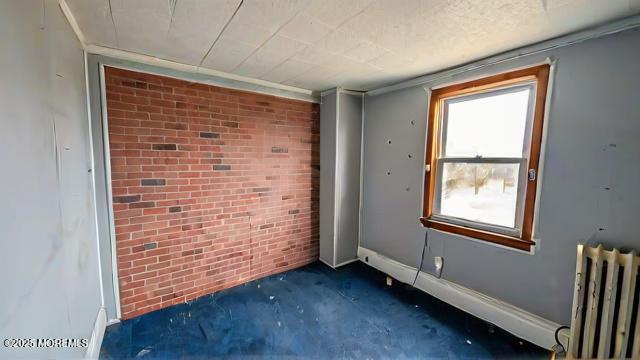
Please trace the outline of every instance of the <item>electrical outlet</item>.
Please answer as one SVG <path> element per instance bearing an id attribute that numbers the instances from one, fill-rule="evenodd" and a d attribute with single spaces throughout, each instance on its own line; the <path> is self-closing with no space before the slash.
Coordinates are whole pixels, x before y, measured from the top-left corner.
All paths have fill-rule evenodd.
<path id="1" fill-rule="evenodd" d="M 435 256 L 434 259 L 435 277 L 436 275 L 439 279 L 441 276 L 441 275 L 443 267 L 443 257 L 439 256 Z"/>

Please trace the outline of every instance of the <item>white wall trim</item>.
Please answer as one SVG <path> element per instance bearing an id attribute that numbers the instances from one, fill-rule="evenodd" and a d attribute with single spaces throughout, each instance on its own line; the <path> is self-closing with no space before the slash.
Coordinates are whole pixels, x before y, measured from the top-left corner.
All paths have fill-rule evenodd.
<path id="1" fill-rule="evenodd" d="M 541 148 L 539 154 L 539 160 L 536 187 L 536 195 L 534 204 L 533 225 L 532 232 L 535 245 L 533 248 L 534 251 L 539 251 L 542 245 L 543 240 L 540 237 L 538 232 L 540 216 L 539 218 L 542 190 L 542 186 L 544 179 L 544 172 L 546 153 L 548 138 L 548 131 L 550 118 L 550 113 L 552 102 L 555 83 L 555 77 L 557 64 L 557 60 L 553 57 L 549 57 L 546 59 L 550 67 L 545 103 L 545 110 L 543 116 L 543 124 L 541 144 Z"/>
<path id="2" fill-rule="evenodd" d="M 357 258 L 345 261 L 335 265 L 330 264 L 330 263 L 325 260 L 321 258 L 319 258 L 319 261 L 335 270 L 336 269 L 342 266 L 344 266 L 360 260 L 361 259 Z"/>
<path id="3" fill-rule="evenodd" d="M 415 287 L 443 301 L 468 313 L 493 324 L 517 336 L 544 348 L 551 349 L 555 344 L 555 331 L 560 325 L 507 303 L 443 279 L 439 279 L 427 273 L 419 272 Z M 409 284 L 413 282 L 417 269 L 403 264 L 363 247 L 359 247 L 358 254 L 360 260 L 402 282 Z"/>
<path id="4" fill-rule="evenodd" d="M 501 69 L 497 69 L 493 71 L 489 71 L 471 75 L 463 75 L 465 72 L 460 73 L 455 75 L 462 75 L 454 80 L 444 81 L 439 81 L 436 83 L 430 82 L 428 85 L 427 83 L 425 88 L 432 91 L 450 86 L 468 82 L 506 73 L 526 69 L 543 65 L 551 65 L 553 61 L 550 57 L 548 57 L 541 61 L 528 62 L 520 66 L 511 67 L 507 70 Z M 429 84 L 433 84 L 433 86 L 429 86 Z M 445 80 L 444 78 L 440 80 Z"/>
<path id="5" fill-rule="evenodd" d="M 340 87 L 339 90 L 341 93 L 351 95 L 362 96 L 366 93 L 364 91 L 350 90 L 345 89 Z"/>
<path id="6" fill-rule="evenodd" d="M 148 68 L 138 66 L 133 69 L 137 71 L 158 74 L 202 83 L 241 90 L 256 92 L 277 96 L 318 103 L 319 99 L 318 93 L 310 90 L 253 78 L 238 75 L 192 65 L 185 64 L 137 53 L 95 45 L 86 45 L 86 51 L 90 53 L 137 64 L 143 64 L 152 67 L 166 69 L 175 72 L 180 72 L 179 76 L 170 74 L 170 71 L 162 72 Z M 116 64 L 111 65 L 115 67 L 123 67 Z"/>
<path id="7" fill-rule="evenodd" d="M 544 52 L 612 34 L 640 27 L 640 15 L 635 15 L 621 20 L 615 21 L 599 26 L 525 46 L 491 56 L 475 61 L 448 69 L 439 70 L 428 74 L 394 84 L 385 86 L 365 92 L 368 95 L 374 96 L 406 88 L 428 84 L 445 79 L 458 74 L 486 67 L 531 55 Z"/>
<path id="8" fill-rule="evenodd" d="M 101 108 L 102 115 L 103 137 L 105 172 L 105 179 L 107 190 L 107 199 L 109 223 L 109 228 L 111 249 L 112 273 L 114 296 L 116 311 L 116 316 L 119 320 L 122 316 L 121 309 L 119 285 L 119 273 L 118 269 L 115 224 L 113 208 L 113 194 L 112 187 L 111 166 L 110 147 L 108 125 L 108 114 L 106 106 L 106 88 L 104 66 L 100 64 L 99 69 Z"/>
<path id="9" fill-rule="evenodd" d="M 101 303 L 101 307 L 105 308 L 105 299 L 103 278 L 101 262 L 100 239 L 98 218 L 97 201 L 96 179 L 95 176 L 95 159 L 93 138 L 91 110 L 90 91 L 88 65 L 88 60 L 86 51 L 83 52 L 85 83 L 85 98 L 87 110 L 87 114 L 91 162 L 90 161 L 91 171 L 92 197 L 94 216 L 94 221 L 98 261 L 98 275 L 100 287 Z"/>
<path id="10" fill-rule="evenodd" d="M 344 266 L 355 262 L 360 260 L 360 259 L 356 257 L 356 258 L 344 261 L 340 263 L 336 264 L 334 268 L 336 268 Z"/>
<path id="11" fill-rule="evenodd" d="M 320 95 L 322 97 L 324 97 L 337 92 L 337 88 L 332 88 L 321 92 Z"/>
<path id="12" fill-rule="evenodd" d="M 106 317 L 106 311 L 104 307 L 101 307 L 98 312 L 97 317 L 95 321 L 94 326 L 85 355 L 85 359 L 98 359 L 106 327 L 107 322 Z"/>
<path id="13" fill-rule="evenodd" d="M 358 219 L 358 236 L 357 240 L 359 249 L 362 237 L 363 229 L 363 222 L 362 224 L 364 205 L 364 200 L 363 196 L 364 188 L 364 158 L 365 144 L 364 140 L 365 130 L 365 101 L 366 97 L 364 93 L 361 93 L 361 126 L 360 149 L 360 157 L 359 180 Z"/>
<path id="14" fill-rule="evenodd" d="M 331 268 L 335 269 L 335 268 L 331 263 L 320 257 L 319 256 L 319 261 Z"/>
<path id="15" fill-rule="evenodd" d="M 85 37 L 84 36 L 73 14 L 65 0 L 59 0 L 59 5 L 63 14 L 67 20 L 75 34 L 83 49 L 85 49 L 86 45 Z"/>
<path id="16" fill-rule="evenodd" d="M 340 217 L 337 216 L 338 212 L 339 199 L 341 198 L 341 189 L 340 184 L 338 181 L 338 169 L 339 147 L 339 137 L 340 115 L 340 99 L 341 89 L 338 87 L 335 94 L 336 99 L 335 102 L 335 150 L 334 169 L 333 183 L 334 187 L 333 226 L 334 224 L 332 237 L 333 241 L 332 246 L 333 254 L 331 263 L 333 268 L 335 268 L 337 259 L 338 233 L 340 226 Z"/>

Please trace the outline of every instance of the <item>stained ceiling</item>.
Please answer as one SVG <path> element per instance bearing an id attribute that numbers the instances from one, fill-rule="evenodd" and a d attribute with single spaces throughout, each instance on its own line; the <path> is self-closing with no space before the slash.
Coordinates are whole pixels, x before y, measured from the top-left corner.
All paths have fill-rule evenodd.
<path id="1" fill-rule="evenodd" d="M 152 56 L 163 59 L 310 90 L 323 90 L 337 86 L 365 90 L 446 68 L 634 14 L 640 12 L 640 0 L 301 0 L 65 0 L 88 45 L 95 45 Z"/>

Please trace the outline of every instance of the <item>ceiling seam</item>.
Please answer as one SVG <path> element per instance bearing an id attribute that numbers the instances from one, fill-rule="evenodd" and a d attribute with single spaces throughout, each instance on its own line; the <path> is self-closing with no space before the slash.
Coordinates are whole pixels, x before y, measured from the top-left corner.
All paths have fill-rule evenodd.
<path id="1" fill-rule="evenodd" d="M 41 25 L 40 29 L 43 30 L 45 29 L 46 19 L 46 7 L 45 0 L 42 0 L 42 14 Z"/>
<path id="2" fill-rule="evenodd" d="M 325 38 L 331 34 L 336 31 L 346 23 L 355 17 L 360 15 L 370 8 L 374 4 L 371 1 L 367 6 L 355 14 L 339 23 L 334 29 L 329 32 L 323 37 L 316 41 L 317 42 Z M 306 72 L 301 74 L 296 75 L 281 82 L 279 82 L 283 84 L 288 81 L 293 80 L 305 74 Z M 285 62 L 293 58 L 293 57 L 300 52 L 297 52 L 281 63 L 272 68 L 269 72 L 281 65 Z M 323 65 L 316 65 L 311 68 L 307 70 L 307 72 L 316 68 L 317 68 Z M 329 52 L 336 55 L 342 55 L 337 53 Z M 348 50 L 352 50 L 352 48 Z M 314 44 L 309 44 L 312 45 Z"/>
<path id="3" fill-rule="evenodd" d="M 242 6 L 245 0 L 241 0 L 233 13 L 223 27 L 203 57 L 199 63 L 197 67 L 201 67 L 207 57 L 208 57 L 212 50 L 215 45 L 221 37 L 223 33 L 224 33 L 231 22 L 235 17 L 238 12 Z"/>
<path id="4" fill-rule="evenodd" d="M 108 0 L 109 10 L 112 24 L 114 29 L 114 33 L 115 37 L 116 47 L 120 48 L 119 44 L 117 26 L 116 28 L 115 20 L 113 14 L 112 3 L 111 1 L 113 0 Z"/>
<path id="5" fill-rule="evenodd" d="M 245 63 L 248 59 L 256 53 L 268 42 L 272 39 L 287 25 L 294 19 L 311 4 L 308 1 L 305 6 L 299 10 L 281 26 L 261 44 L 255 49 L 243 60 L 230 71 L 232 73 Z M 269 70 L 270 72 L 273 68 Z"/>
<path id="6" fill-rule="evenodd" d="M 260 79 L 264 79 L 264 77 L 288 61 L 293 59 L 293 57 L 297 55 L 301 50 L 296 52 L 295 52 L 290 56 L 283 61 L 275 65 L 275 66 L 259 77 Z M 305 61 L 299 60 L 297 61 L 311 65 L 310 69 L 311 69 L 318 65 Z M 280 36 L 296 41 L 304 42 L 305 41 L 297 40 L 285 35 L 280 35 Z M 291 77 L 279 83 L 283 83 L 283 82 L 301 75 L 303 74 L 298 74 Z M 321 23 L 329 27 L 329 25 L 319 20 L 315 19 L 313 20 L 317 22 Z M 305 50 L 309 45 L 313 45 L 310 43 L 306 43 Z M 324 36 L 318 40 L 318 41 L 325 37 Z M 344 23 L 342 23 L 337 26 L 340 26 Z M 328 33 L 329 35 L 333 30 Z M 346 20 L 354 18 L 352 17 Z"/>
<path id="7" fill-rule="evenodd" d="M 178 0 L 168 0 L 169 11 L 170 11 L 171 16 L 169 24 L 167 31 L 167 35 L 169 33 L 172 28 L 174 21 L 175 11 L 177 6 Z"/>

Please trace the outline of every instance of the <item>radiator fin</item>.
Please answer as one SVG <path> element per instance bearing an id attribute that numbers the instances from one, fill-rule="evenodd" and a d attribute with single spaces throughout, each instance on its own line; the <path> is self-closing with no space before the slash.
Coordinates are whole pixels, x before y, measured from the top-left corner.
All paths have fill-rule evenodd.
<path id="1" fill-rule="evenodd" d="M 635 252 L 622 253 L 617 249 L 607 251 L 600 245 L 594 248 L 579 245 L 577 250 L 576 277 L 574 288 L 574 300 L 572 311 L 571 331 L 567 357 L 571 359 L 589 359 L 593 358 L 604 359 L 613 358 L 618 359 L 625 358 L 640 359 L 640 322 L 639 305 L 640 279 L 638 275 L 640 259 Z"/>
<path id="2" fill-rule="evenodd" d="M 582 350 L 583 352 L 583 357 L 589 358 L 592 357 L 594 345 L 594 338 L 595 334 L 598 305 L 600 292 L 600 279 L 602 271 L 603 256 L 601 255 L 602 251 L 602 246 L 597 247 L 595 260 L 591 260 L 591 267 L 589 277 L 589 282 L 587 290 L 587 302 L 585 312 Z"/>
<path id="3" fill-rule="evenodd" d="M 597 357 L 601 359 L 609 357 L 611 346 L 611 339 L 616 299 L 616 285 L 618 282 L 618 277 L 619 265 L 618 260 L 619 251 L 615 248 L 613 251 L 606 254 L 607 272 L 604 289 L 604 295 L 601 318 L 599 343 Z"/>

